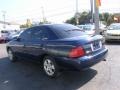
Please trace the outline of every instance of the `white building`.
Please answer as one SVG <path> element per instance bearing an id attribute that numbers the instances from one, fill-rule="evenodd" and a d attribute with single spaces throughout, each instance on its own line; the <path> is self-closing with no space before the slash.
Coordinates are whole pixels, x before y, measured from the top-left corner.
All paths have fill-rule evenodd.
<path id="1" fill-rule="evenodd" d="M 5 22 L 5 29 L 4 26 L 4 22 L 2 21 L 0 21 L 0 31 L 3 30 L 11 30 L 9 31 L 14 30 L 20 30 L 20 25 L 16 24 L 12 24 L 12 23 Z"/>

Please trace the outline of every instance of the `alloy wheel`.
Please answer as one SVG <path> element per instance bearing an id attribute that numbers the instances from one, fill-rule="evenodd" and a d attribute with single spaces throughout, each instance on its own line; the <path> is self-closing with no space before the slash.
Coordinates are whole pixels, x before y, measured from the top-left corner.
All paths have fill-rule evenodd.
<path id="1" fill-rule="evenodd" d="M 8 51 L 8 56 L 11 61 L 13 60 L 13 54 L 11 50 Z"/>
<path id="2" fill-rule="evenodd" d="M 49 59 L 45 59 L 44 62 L 44 69 L 47 75 L 52 76 L 54 75 L 55 71 L 55 67 L 53 62 L 51 62 L 53 61 Z"/>

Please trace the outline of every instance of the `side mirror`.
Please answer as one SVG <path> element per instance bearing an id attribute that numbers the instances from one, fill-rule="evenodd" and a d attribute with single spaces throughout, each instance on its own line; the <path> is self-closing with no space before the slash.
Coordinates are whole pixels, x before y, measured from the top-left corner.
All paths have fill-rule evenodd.
<path id="1" fill-rule="evenodd" d="M 17 41 L 21 41 L 21 37 L 20 39 L 18 36 Z"/>

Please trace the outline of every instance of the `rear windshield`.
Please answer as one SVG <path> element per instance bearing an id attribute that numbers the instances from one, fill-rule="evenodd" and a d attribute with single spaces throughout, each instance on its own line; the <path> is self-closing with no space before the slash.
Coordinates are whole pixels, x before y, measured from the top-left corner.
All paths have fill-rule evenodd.
<path id="1" fill-rule="evenodd" d="M 52 25 L 48 27 L 55 32 L 60 38 L 68 38 L 75 37 L 83 35 L 85 35 L 85 32 L 80 30 L 78 27 L 72 25 L 66 24 L 63 24 L 59 25 Z"/>

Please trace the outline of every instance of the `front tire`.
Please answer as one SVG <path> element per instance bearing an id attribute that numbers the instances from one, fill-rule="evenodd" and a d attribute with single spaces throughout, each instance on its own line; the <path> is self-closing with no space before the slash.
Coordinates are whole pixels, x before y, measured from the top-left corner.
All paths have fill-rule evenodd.
<path id="1" fill-rule="evenodd" d="M 9 59 L 11 62 L 15 62 L 16 60 L 16 58 L 12 50 L 11 49 L 8 49 L 8 52 L 7 50 Z"/>
<path id="2" fill-rule="evenodd" d="M 54 76 L 55 78 L 58 74 L 58 67 L 54 59 L 55 58 L 49 57 L 51 56 L 46 56 L 43 61 L 43 69 L 46 75 L 53 78 Z"/>

